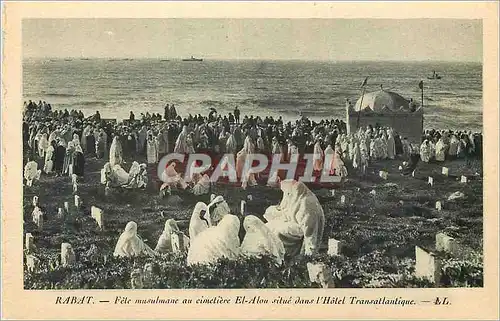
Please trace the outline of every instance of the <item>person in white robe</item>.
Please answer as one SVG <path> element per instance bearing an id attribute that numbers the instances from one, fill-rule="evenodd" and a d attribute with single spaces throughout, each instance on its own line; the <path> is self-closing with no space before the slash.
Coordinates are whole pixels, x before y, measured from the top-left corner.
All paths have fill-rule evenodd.
<path id="1" fill-rule="evenodd" d="M 105 164 L 101 170 L 101 178 L 100 180 L 101 184 L 107 184 L 107 182 L 112 181 L 112 177 L 113 173 L 112 172 L 112 168 L 109 162 L 107 163 L 105 163 Z"/>
<path id="2" fill-rule="evenodd" d="M 241 244 L 241 251 L 244 256 L 255 257 L 270 256 L 275 258 L 278 265 L 281 265 L 284 259 L 285 253 L 285 249 L 283 243 L 276 234 L 274 234 L 258 217 L 251 215 L 249 215 L 244 218 L 243 226 L 246 232 L 245 236 Z"/>
<path id="3" fill-rule="evenodd" d="M 188 137 L 188 128 L 187 126 L 183 126 L 183 128 L 176 141 L 174 149 L 174 153 L 179 153 L 184 154 L 188 153 L 187 139 Z"/>
<path id="4" fill-rule="evenodd" d="M 275 155 L 280 155 L 279 158 L 280 162 L 283 162 L 285 157 L 284 156 L 283 148 L 276 137 L 273 137 L 272 142 L 272 154 Z"/>
<path id="5" fill-rule="evenodd" d="M 336 176 L 347 177 L 348 175 L 347 167 L 346 167 L 339 150 L 336 150 L 334 154 L 333 161 L 333 166 L 335 173 Z"/>
<path id="6" fill-rule="evenodd" d="M 220 149 L 220 153 L 224 154 L 227 150 L 227 142 L 230 136 L 230 134 L 226 132 L 224 128 L 222 128 L 218 138 L 219 142 L 218 143 Z"/>
<path id="7" fill-rule="evenodd" d="M 442 162 L 445 161 L 446 155 L 446 146 L 442 137 L 441 136 L 435 146 L 435 157 L 436 161 Z"/>
<path id="8" fill-rule="evenodd" d="M 173 219 L 168 219 L 165 223 L 163 231 L 159 238 L 156 246 L 154 251 L 158 253 L 168 253 L 173 251 L 171 238 L 173 234 L 179 234 L 183 235 L 183 238 L 185 246 L 188 247 L 189 242 L 189 238 L 181 233 L 180 229 L 178 227 L 177 222 Z"/>
<path id="9" fill-rule="evenodd" d="M 158 143 L 157 139 L 153 134 L 149 134 L 148 136 L 147 143 L 147 162 L 150 164 L 154 164 L 158 162 Z"/>
<path id="10" fill-rule="evenodd" d="M 430 160 L 431 155 L 431 151 L 429 143 L 427 139 L 421 144 L 420 149 L 420 156 L 422 161 L 428 163 Z"/>
<path id="11" fill-rule="evenodd" d="M 274 234 L 278 236 L 283 243 L 287 253 L 293 256 L 300 253 L 310 255 L 318 252 L 322 239 L 325 222 L 325 218 L 323 210 L 317 198 L 306 186 L 303 182 L 298 182 L 294 180 L 285 180 L 281 182 L 281 189 L 283 192 L 283 198 L 279 205 L 268 207 L 265 212 L 264 217 L 267 221 L 266 225 Z"/>
<path id="12" fill-rule="evenodd" d="M 48 138 L 46 133 L 43 133 L 40 138 L 38 142 L 38 150 L 39 156 L 43 158 L 45 155 L 46 151 L 49 146 L 49 143 Z"/>
<path id="13" fill-rule="evenodd" d="M 138 138 L 137 151 L 139 154 L 143 154 L 146 146 L 147 136 L 147 130 L 146 126 L 142 126 L 142 127 L 138 134 Z"/>
<path id="14" fill-rule="evenodd" d="M 387 132 L 387 136 L 388 136 L 387 140 L 387 144 L 388 158 L 393 160 L 394 159 L 395 159 L 396 152 L 395 143 L 394 134 L 392 129 L 388 129 Z"/>
<path id="15" fill-rule="evenodd" d="M 195 145 L 194 133 L 192 132 L 187 136 L 186 143 L 186 153 L 190 154 L 194 154 L 195 153 L 195 149 L 194 145 Z M 203 141 L 208 141 L 208 137 L 204 134 L 201 139 Z"/>
<path id="16" fill-rule="evenodd" d="M 460 142 L 455 135 L 452 135 L 450 139 L 448 154 L 449 155 L 451 159 L 455 159 L 457 157 L 458 151 L 458 147 Z"/>
<path id="17" fill-rule="evenodd" d="M 361 153 L 359 145 L 360 144 L 356 142 L 353 148 L 352 163 L 353 168 L 357 169 L 358 168 L 361 166 Z"/>
<path id="18" fill-rule="evenodd" d="M 110 149 L 109 154 L 109 162 L 112 167 L 116 165 L 122 165 L 123 163 L 123 149 L 120 141 L 118 137 L 116 135 L 113 139 Z"/>
<path id="19" fill-rule="evenodd" d="M 313 158 L 313 164 L 314 162 L 313 169 L 316 171 L 321 171 L 323 168 L 323 163 L 324 153 L 321 147 L 321 143 L 319 140 L 315 143 L 314 147 Z"/>
<path id="20" fill-rule="evenodd" d="M 55 151 L 55 150 L 51 143 L 48 148 L 46 150 L 44 166 L 44 171 L 46 174 L 50 174 L 52 172 L 54 164 L 52 158 Z"/>
<path id="21" fill-rule="evenodd" d="M 30 187 L 32 186 L 34 180 L 40 180 L 41 170 L 38 170 L 38 166 L 37 162 L 28 159 L 28 161 L 24 168 L 24 177 L 26 181 L 26 185 Z"/>
<path id="22" fill-rule="evenodd" d="M 80 140 L 80 145 L 81 145 L 83 150 L 86 151 L 87 151 L 87 136 L 89 136 L 91 132 L 92 128 L 90 125 L 87 125 L 84 129 L 82 133 L 81 142 Z"/>
<path id="23" fill-rule="evenodd" d="M 228 138 L 226 142 L 225 148 L 225 152 L 229 154 L 233 154 L 234 155 L 237 151 L 237 144 L 235 136 L 231 133 Z"/>
<path id="24" fill-rule="evenodd" d="M 335 152 L 330 144 L 329 144 L 325 150 L 324 153 L 325 160 L 324 161 L 323 170 L 325 174 L 333 174 L 334 172 L 334 156 Z"/>
<path id="25" fill-rule="evenodd" d="M 262 153 L 266 152 L 266 149 L 264 139 L 262 137 L 260 132 L 259 131 L 259 136 L 257 137 L 256 144 L 257 151 Z"/>
<path id="26" fill-rule="evenodd" d="M 131 220 L 126 226 L 124 232 L 120 236 L 115 247 L 114 256 L 125 257 L 131 257 L 143 255 L 147 255 L 151 256 L 156 254 L 152 249 L 141 240 L 137 234 L 137 224 Z"/>
<path id="27" fill-rule="evenodd" d="M 160 191 L 161 191 L 168 187 L 177 187 L 182 189 L 186 189 L 188 186 L 184 179 L 182 177 L 180 173 L 179 173 L 175 170 L 176 164 L 175 162 L 171 162 L 165 169 L 162 174 L 160 179 L 164 182 L 160 189 Z"/>
<path id="28" fill-rule="evenodd" d="M 203 174 L 203 175 L 195 184 L 192 189 L 193 194 L 198 196 L 208 194 L 210 190 L 210 178 L 207 174 Z"/>
<path id="29" fill-rule="evenodd" d="M 218 259 L 225 258 L 231 260 L 235 260 L 239 257 L 241 253 L 239 235 L 240 225 L 240 221 L 236 215 L 226 214 L 217 226 L 213 226 L 200 233 L 194 240 L 192 238 L 188 253 L 187 260 L 187 265 L 208 264 L 215 263 Z"/>

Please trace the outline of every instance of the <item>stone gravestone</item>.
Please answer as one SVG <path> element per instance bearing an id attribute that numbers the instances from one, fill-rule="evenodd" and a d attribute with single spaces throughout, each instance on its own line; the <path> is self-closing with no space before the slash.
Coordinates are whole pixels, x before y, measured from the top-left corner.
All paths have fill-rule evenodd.
<path id="1" fill-rule="evenodd" d="M 428 185 L 433 186 L 434 185 L 434 181 L 433 177 L 429 176 L 428 179 Z"/>
<path id="2" fill-rule="evenodd" d="M 442 174 L 446 176 L 449 176 L 449 168 L 447 167 L 442 167 Z"/>
<path id="3" fill-rule="evenodd" d="M 441 260 L 432 253 L 425 250 L 417 246 L 415 246 L 416 263 L 415 274 L 416 277 L 424 278 L 437 285 L 439 285 L 440 280 L 441 276 Z"/>
<path id="4" fill-rule="evenodd" d="M 253 196 L 249 194 L 247 197 L 248 202 L 249 201 L 252 201 L 253 200 Z"/>
<path id="5" fill-rule="evenodd" d="M 93 206 L 91 208 L 91 216 L 96 222 L 98 226 L 101 231 L 104 230 L 104 216 L 103 212 L 100 208 Z"/>
<path id="6" fill-rule="evenodd" d="M 26 233 L 25 238 L 25 246 L 28 253 L 32 253 L 33 252 L 35 248 L 34 243 L 34 238 L 32 234 L 30 233 Z"/>
<path id="7" fill-rule="evenodd" d="M 442 205 L 441 201 L 436 201 L 435 208 L 437 211 L 441 211 L 442 209 Z"/>
<path id="8" fill-rule="evenodd" d="M 415 177 L 415 171 L 416 170 L 412 171 L 412 177 Z"/>
<path id="9" fill-rule="evenodd" d="M 44 223 L 43 213 L 40 211 L 38 211 L 34 213 L 33 221 L 37 226 L 37 230 L 42 232 Z"/>
<path id="10" fill-rule="evenodd" d="M 346 196 L 344 195 L 342 195 L 340 201 L 340 202 L 343 206 L 346 202 Z"/>
<path id="11" fill-rule="evenodd" d="M 388 172 L 384 171 L 379 171 L 379 175 L 382 179 L 387 180 L 388 178 Z"/>
<path id="12" fill-rule="evenodd" d="M 153 268 L 153 264 L 151 263 L 147 263 L 144 265 L 143 272 L 143 280 L 144 288 L 152 288 L 153 283 L 154 279 Z"/>
<path id="13" fill-rule="evenodd" d="M 39 204 L 39 198 L 38 196 L 34 196 L 32 201 L 32 205 L 35 207 L 37 207 Z"/>
<path id="14" fill-rule="evenodd" d="M 335 288 L 334 283 L 332 279 L 331 273 L 325 264 L 321 263 L 312 263 L 308 262 L 307 265 L 308 272 L 310 280 L 313 283 L 319 283 L 324 288 Z"/>
<path id="15" fill-rule="evenodd" d="M 334 197 L 335 195 L 335 189 L 331 189 L 333 190 L 330 190 L 330 196 Z"/>
<path id="16" fill-rule="evenodd" d="M 333 238 L 330 238 L 328 242 L 328 255 L 333 256 L 335 256 L 340 255 L 341 247 L 341 243 L 340 241 Z"/>
<path id="17" fill-rule="evenodd" d="M 240 207 L 240 211 L 241 215 L 245 216 L 246 214 L 246 201 L 242 200 L 241 199 Z"/>
<path id="18" fill-rule="evenodd" d="M 467 183 L 468 181 L 467 177 L 463 175 L 461 177 L 461 183 Z"/>
<path id="19" fill-rule="evenodd" d="M 81 200 L 80 196 L 76 195 L 74 197 L 74 204 L 77 209 L 79 209 L 81 206 Z"/>
<path id="20" fill-rule="evenodd" d="M 130 275 L 131 281 L 131 288 L 134 289 L 142 289 L 144 286 L 143 280 L 143 276 L 142 269 L 138 268 L 135 268 L 131 273 L 131 277 Z"/>
<path id="21" fill-rule="evenodd" d="M 38 268 L 39 262 L 40 262 L 38 258 L 31 254 L 30 254 L 26 256 L 26 265 L 29 272 L 35 272 Z"/>
<path id="22" fill-rule="evenodd" d="M 436 250 L 446 252 L 455 255 L 458 253 L 458 245 L 455 239 L 449 236 L 444 233 L 437 233 L 436 236 Z"/>
<path id="23" fill-rule="evenodd" d="M 183 232 L 179 232 L 177 233 L 173 233 L 171 236 L 171 241 L 172 251 L 175 253 L 180 253 L 186 251 L 188 246 L 189 245 L 185 243 L 189 241 L 185 239 L 187 238 L 186 237 Z"/>
<path id="24" fill-rule="evenodd" d="M 64 212 L 62 208 L 58 208 L 57 217 L 59 219 L 63 219 L 64 217 Z"/>
<path id="25" fill-rule="evenodd" d="M 72 247 L 71 244 L 67 243 L 62 243 L 61 246 L 61 265 L 64 267 L 70 266 L 76 262 L 76 257 Z"/>
<path id="26" fill-rule="evenodd" d="M 64 202 L 64 209 L 66 213 L 67 214 L 71 214 L 71 212 L 69 202 Z"/>

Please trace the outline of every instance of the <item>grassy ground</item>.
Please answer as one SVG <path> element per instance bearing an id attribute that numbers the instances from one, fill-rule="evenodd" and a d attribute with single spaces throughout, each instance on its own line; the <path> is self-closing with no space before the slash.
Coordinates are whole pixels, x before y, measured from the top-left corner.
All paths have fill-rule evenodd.
<path id="1" fill-rule="evenodd" d="M 414 259 L 414 246 L 418 245 L 433 249 L 436 233 L 443 231 L 457 239 L 463 247 L 482 254 L 483 230 L 483 186 L 481 161 L 475 161 L 468 167 L 463 159 L 438 164 L 427 164 L 420 162 L 415 177 L 402 177 L 397 169 L 402 160 L 374 162 L 368 169 L 366 175 L 358 175 L 352 169 L 348 180 L 337 186 L 335 196 L 331 196 L 328 189 L 313 189 L 324 208 L 326 223 L 322 250 L 326 252 L 328 237 L 341 240 L 343 256 L 354 262 L 377 252 L 389 259 L 386 267 L 377 266 L 375 259 L 367 270 L 390 269 L 391 260 L 405 261 Z M 105 160 L 87 159 L 85 166 L 85 179 L 79 185 L 79 194 L 84 204 L 83 209 L 74 210 L 76 215 L 63 221 L 56 218 L 57 208 L 62 207 L 65 201 L 73 202 L 71 179 L 67 177 L 44 176 L 30 188 L 24 186 L 24 233 L 30 232 L 34 235 L 37 251 L 53 256 L 58 256 L 62 242 L 70 242 L 78 255 L 89 249 L 91 244 L 96 244 L 103 254 L 112 255 L 117 239 L 128 221 L 138 222 L 138 233 L 153 249 L 161 233 L 166 219 L 173 218 L 177 220 L 181 229 L 187 233 L 189 218 L 197 201 L 209 202 L 209 195 L 195 197 L 190 194 L 180 194 L 181 202 L 173 202 L 172 198 L 160 199 L 158 195 L 158 184 L 152 176 L 147 191 L 116 191 L 109 197 L 104 196 L 104 187 L 100 183 L 100 169 L 104 166 Z M 278 204 L 282 196 L 281 190 L 262 186 L 252 187 L 245 190 L 226 185 L 215 185 L 211 192 L 225 197 L 234 214 L 239 215 L 240 201 L 250 194 L 254 197 L 248 204 L 248 214 L 261 216 L 268 206 Z M 31 220 L 32 205 L 31 201 L 34 195 L 38 195 L 45 214 L 44 231 L 38 232 Z M 105 231 L 99 231 L 96 224 L 90 216 L 90 209 L 92 205 L 102 208 L 105 214 Z M 447 202 L 448 195 L 461 190 L 467 199 L 456 202 Z M 377 175 L 382 168 L 390 173 L 387 182 Z M 450 177 L 441 176 L 441 166 L 450 167 Z M 443 210 L 439 212 L 433 208 L 437 200 L 443 201 Z M 460 175 L 469 176 L 469 184 L 460 183 Z M 434 176 L 434 187 L 427 185 L 427 176 Z M 340 195 L 346 195 L 347 204 L 340 204 Z M 124 167 L 127 171 L 132 163 L 129 159 Z M 154 166 L 149 166 L 148 173 L 155 173 Z M 369 194 L 373 190 L 377 191 L 375 195 Z"/>

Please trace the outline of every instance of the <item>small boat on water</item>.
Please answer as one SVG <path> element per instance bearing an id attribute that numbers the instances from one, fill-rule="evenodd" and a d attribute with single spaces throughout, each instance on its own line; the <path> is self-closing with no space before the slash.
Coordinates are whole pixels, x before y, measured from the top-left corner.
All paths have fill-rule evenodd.
<path id="1" fill-rule="evenodd" d="M 435 72 L 437 71 L 433 71 L 433 73 L 432 77 L 426 77 L 431 80 L 434 79 L 441 79 L 442 77 L 437 73 Z"/>
<path id="2" fill-rule="evenodd" d="M 159 61 L 163 62 L 167 62 L 171 60 L 166 59 L 163 59 Z"/>
<path id="3" fill-rule="evenodd" d="M 196 62 L 200 62 L 204 60 L 200 58 L 194 58 L 192 55 L 190 58 L 182 59 L 182 61 L 187 61 Z"/>
<path id="4" fill-rule="evenodd" d="M 69 58 L 65 59 L 63 60 L 65 61 L 72 61 L 72 59 L 67 59 Z"/>

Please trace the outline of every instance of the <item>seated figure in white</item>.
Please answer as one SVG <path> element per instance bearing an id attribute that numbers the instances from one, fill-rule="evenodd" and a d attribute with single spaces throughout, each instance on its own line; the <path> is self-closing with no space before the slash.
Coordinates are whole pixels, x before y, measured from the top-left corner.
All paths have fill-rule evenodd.
<path id="1" fill-rule="evenodd" d="M 274 257 L 279 265 L 284 261 L 285 249 L 283 244 L 279 237 L 272 232 L 258 217 L 251 215 L 245 217 L 243 224 L 246 234 L 241 245 L 241 251 L 243 255 L 248 256 L 260 257 L 266 255 Z"/>
<path id="2" fill-rule="evenodd" d="M 24 177 L 26 181 L 26 185 L 31 187 L 33 183 L 34 180 L 40 180 L 41 170 L 38 170 L 38 166 L 37 162 L 30 160 L 32 161 L 29 160 L 25 166 L 24 169 Z"/>
<path id="3" fill-rule="evenodd" d="M 182 234 L 184 240 L 184 244 L 187 245 L 189 244 L 189 238 L 181 233 L 178 227 L 177 222 L 173 219 L 168 219 L 165 223 L 164 229 L 162 233 L 159 238 L 158 242 L 156 246 L 155 251 L 159 253 L 167 253 L 173 251 L 171 238 L 173 234 Z"/>
<path id="4" fill-rule="evenodd" d="M 188 253 L 187 260 L 187 265 L 202 264 L 206 264 L 215 263 L 218 259 L 225 258 L 232 260 L 234 260 L 238 258 L 240 254 L 240 243 L 239 238 L 240 222 L 237 216 L 229 214 L 226 214 L 217 226 L 213 226 L 203 231 L 193 239 L 192 238 Z"/>
<path id="5" fill-rule="evenodd" d="M 124 232 L 120 236 L 117 242 L 114 252 L 114 256 L 129 257 L 137 256 L 142 255 L 154 255 L 155 253 L 152 249 L 141 240 L 137 234 L 137 224 L 131 220 L 126 226 Z"/>
<path id="6" fill-rule="evenodd" d="M 229 206 L 222 196 L 216 196 L 208 205 L 202 202 L 198 202 L 195 206 L 190 220 L 189 231 L 189 236 L 191 241 L 196 237 L 202 232 L 211 227 L 216 225 L 225 215 L 230 213 L 230 209 Z"/>
<path id="7" fill-rule="evenodd" d="M 173 162 L 168 166 L 167 166 L 161 175 L 161 180 L 164 182 L 160 188 L 160 192 L 168 187 L 178 187 L 182 189 L 186 189 L 188 185 L 187 184 L 181 176 L 175 169 L 176 164 Z"/>
<path id="8" fill-rule="evenodd" d="M 294 180 L 285 180 L 281 182 L 281 189 L 283 192 L 283 197 L 281 203 L 276 206 L 271 206 L 267 208 L 264 217 L 268 222 L 266 226 L 277 235 L 284 244 L 287 254 L 291 256 L 302 254 L 310 255 L 318 251 L 322 239 L 325 221 L 324 212 L 317 198 L 306 186 L 303 182 L 298 182 Z"/>

